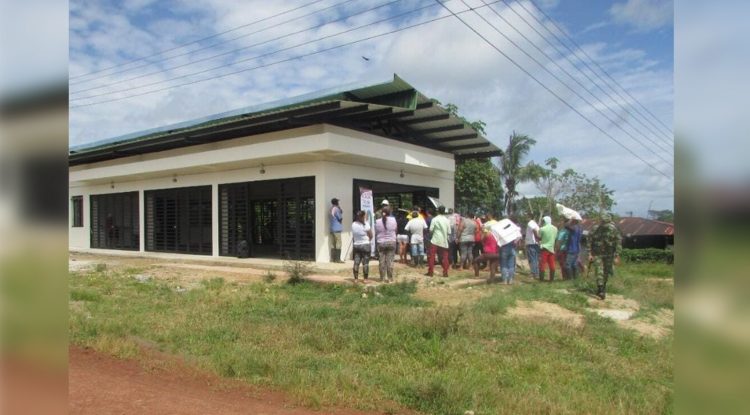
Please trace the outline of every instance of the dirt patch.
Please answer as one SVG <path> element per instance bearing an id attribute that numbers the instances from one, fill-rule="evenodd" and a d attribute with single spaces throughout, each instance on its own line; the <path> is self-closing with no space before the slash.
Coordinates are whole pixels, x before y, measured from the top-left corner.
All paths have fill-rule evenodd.
<path id="1" fill-rule="evenodd" d="M 69 258 L 69 272 L 78 272 L 89 271 L 94 269 L 95 265 L 94 261 L 86 260 L 78 260 L 74 258 Z"/>
<path id="2" fill-rule="evenodd" d="M 507 315 L 513 317 L 535 321 L 555 321 L 577 328 L 584 326 L 584 317 L 581 315 L 564 308 L 556 304 L 546 302 L 534 301 L 518 301 L 516 307 L 509 309 Z"/>
<path id="3" fill-rule="evenodd" d="M 463 304 L 471 304 L 486 296 L 491 295 L 490 291 L 481 287 L 474 287 L 471 289 L 454 289 L 444 284 L 442 285 L 429 285 L 419 288 L 414 295 L 415 298 L 431 302 L 439 306 L 457 306 Z"/>
<path id="4" fill-rule="evenodd" d="M 674 314 L 673 310 L 665 309 L 660 309 L 657 313 L 643 318 L 639 318 L 618 322 L 622 326 L 634 330 L 642 335 L 651 337 L 657 339 L 664 337 L 672 332 L 674 323 Z"/>
<path id="5" fill-rule="evenodd" d="M 635 300 L 626 298 L 621 295 L 613 294 L 607 294 L 606 299 L 601 301 L 598 297 L 589 297 L 588 300 L 589 307 L 593 309 L 608 309 L 629 311 L 634 313 L 640 309 L 640 304 Z"/>
<path id="6" fill-rule="evenodd" d="M 297 406 L 282 393 L 252 387 L 239 381 L 222 379 L 199 371 L 179 362 L 175 359 L 165 365 L 163 359 L 143 362 L 116 359 L 88 349 L 71 347 L 69 351 L 69 412 L 77 414 L 113 414 L 117 413 L 160 414 L 241 414 L 302 415 L 328 413 L 342 415 L 367 415 L 372 413 L 342 408 L 326 408 L 318 411 Z"/>
<path id="7" fill-rule="evenodd" d="M 593 312 L 605 318 L 612 319 L 621 327 L 633 330 L 644 336 L 648 336 L 657 339 L 665 336 L 672 332 L 674 315 L 672 310 L 664 309 L 660 309 L 656 314 L 643 317 L 632 318 L 640 309 L 640 305 L 637 301 L 626 298 L 620 295 L 608 295 L 606 300 L 602 301 L 597 298 L 588 298 L 589 306 L 586 311 Z"/>

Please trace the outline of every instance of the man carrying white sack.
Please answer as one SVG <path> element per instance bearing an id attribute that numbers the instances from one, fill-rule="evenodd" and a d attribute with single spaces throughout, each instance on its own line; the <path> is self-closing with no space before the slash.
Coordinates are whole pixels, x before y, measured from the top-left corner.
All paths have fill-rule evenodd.
<path id="1" fill-rule="evenodd" d="M 564 270 L 568 277 L 574 279 L 577 277 L 577 262 L 580 251 L 580 241 L 582 234 L 580 223 L 582 219 L 579 213 L 572 209 L 568 208 L 561 204 L 556 205 L 559 214 L 563 215 L 568 221 L 566 225 L 568 231 L 568 235 L 567 253 L 565 263 L 563 264 Z"/>
<path id="2" fill-rule="evenodd" d="M 500 266 L 502 278 L 505 284 L 512 284 L 514 279 L 515 269 L 515 244 L 522 236 L 519 227 L 510 220 L 506 218 L 501 220 L 495 224 L 491 226 L 490 231 L 500 247 Z"/>

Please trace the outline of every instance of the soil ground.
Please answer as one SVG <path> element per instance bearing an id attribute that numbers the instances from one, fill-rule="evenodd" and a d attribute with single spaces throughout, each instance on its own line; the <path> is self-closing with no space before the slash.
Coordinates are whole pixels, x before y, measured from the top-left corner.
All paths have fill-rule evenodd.
<path id="1" fill-rule="evenodd" d="M 327 408 L 316 410 L 294 406 L 282 393 L 252 387 L 244 383 L 220 378 L 200 372 L 168 356 L 155 356 L 141 361 L 118 359 L 87 349 L 71 346 L 69 352 L 69 414 L 139 414 L 143 415 L 156 414 L 162 415 L 171 414 L 189 415 L 194 414 L 228 414 L 285 415 L 329 414 L 346 415 L 367 415 L 376 413 L 337 408 Z"/>

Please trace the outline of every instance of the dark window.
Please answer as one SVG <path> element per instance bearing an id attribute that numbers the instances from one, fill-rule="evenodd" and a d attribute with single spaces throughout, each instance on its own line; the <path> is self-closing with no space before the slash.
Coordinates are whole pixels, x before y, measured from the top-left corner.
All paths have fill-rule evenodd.
<path id="1" fill-rule="evenodd" d="M 128 192 L 100 195 L 94 195 L 90 196 L 91 240 L 91 248 L 135 250 L 140 249 L 139 232 L 139 213 L 138 209 L 139 197 L 138 192 Z"/>
<path id="2" fill-rule="evenodd" d="M 315 228 L 314 224 L 315 206 L 315 177 L 300 178 L 227 184 L 219 185 L 220 245 L 219 250 L 221 256 L 237 256 L 239 243 L 246 240 L 252 257 L 263 257 L 313 260 L 315 255 Z"/>
<path id="3" fill-rule="evenodd" d="M 83 196 L 72 196 L 71 199 L 72 224 L 72 227 L 83 227 Z"/>
<path id="4" fill-rule="evenodd" d="M 202 254 L 208 255 L 212 254 L 212 196 L 211 186 L 192 187 L 147 191 L 143 194 L 145 199 L 146 237 L 146 250 L 151 251 Z"/>
<path id="5" fill-rule="evenodd" d="M 352 211 L 356 211 L 360 209 L 360 187 L 364 187 L 373 191 L 374 206 L 377 211 L 383 199 L 387 199 L 390 205 L 393 210 L 402 209 L 409 210 L 415 205 L 421 208 L 433 208 L 432 203 L 428 201 L 428 197 L 439 198 L 439 189 L 435 188 L 374 181 L 357 179 L 353 180 L 353 192 Z"/>

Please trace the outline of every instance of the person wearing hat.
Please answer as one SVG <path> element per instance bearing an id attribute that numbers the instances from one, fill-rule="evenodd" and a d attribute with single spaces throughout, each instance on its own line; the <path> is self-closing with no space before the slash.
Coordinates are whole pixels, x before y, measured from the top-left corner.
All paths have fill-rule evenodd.
<path id="1" fill-rule="evenodd" d="M 619 256 L 622 250 L 621 235 L 619 231 L 612 220 L 611 215 L 605 213 L 602 215 L 600 223 L 591 233 L 589 237 L 591 246 L 589 258 L 589 262 L 593 268 L 597 283 L 597 295 L 603 301 L 606 297 L 606 285 L 609 279 L 613 274 L 613 265 L 619 264 Z"/>
<path id="2" fill-rule="evenodd" d="M 390 208 L 390 204 L 388 200 L 387 199 L 383 199 L 378 209 L 374 212 L 374 216 L 375 220 L 379 220 L 382 216 L 383 209 L 386 207 Z"/>
<path id="3" fill-rule="evenodd" d="M 330 228 L 329 245 L 331 262 L 338 263 L 344 262 L 341 259 L 341 233 L 343 229 L 343 213 L 337 198 L 333 198 L 331 201 L 331 206 L 329 218 L 330 218 Z"/>

